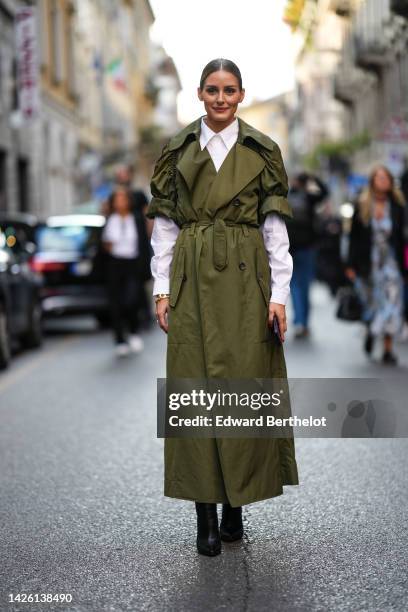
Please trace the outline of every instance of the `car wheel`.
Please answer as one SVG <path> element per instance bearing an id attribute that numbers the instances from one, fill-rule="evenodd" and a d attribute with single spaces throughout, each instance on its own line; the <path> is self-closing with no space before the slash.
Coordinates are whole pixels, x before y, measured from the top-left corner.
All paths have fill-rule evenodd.
<path id="1" fill-rule="evenodd" d="M 42 327 L 42 312 L 41 301 L 36 300 L 31 304 L 29 317 L 28 322 L 28 327 L 27 332 L 20 338 L 25 348 L 37 348 L 41 345 L 43 340 Z"/>
<path id="2" fill-rule="evenodd" d="M 8 320 L 6 312 L 0 303 L 0 370 L 6 368 L 9 364 L 11 356 L 10 337 L 8 325 Z"/>

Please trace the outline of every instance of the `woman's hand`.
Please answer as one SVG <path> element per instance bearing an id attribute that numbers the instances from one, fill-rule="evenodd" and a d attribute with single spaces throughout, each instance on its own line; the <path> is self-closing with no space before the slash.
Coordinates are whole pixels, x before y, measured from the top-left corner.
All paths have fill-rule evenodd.
<path id="1" fill-rule="evenodd" d="M 157 302 L 156 307 L 156 317 L 158 322 L 161 329 L 166 333 L 168 332 L 168 320 L 169 302 L 169 298 L 162 298 Z"/>
<path id="2" fill-rule="evenodd" d="M 280 334 L 281 341 L 284 342 L 284 334 L 287 330 L 286 316 L 286 312 L 285 305 L 277 303 L 270 302 L 269 307 L 269 311 L 268 324 L 271 328 L 273 324 L 273 318 L 276 317 L 278 322 Z"/>

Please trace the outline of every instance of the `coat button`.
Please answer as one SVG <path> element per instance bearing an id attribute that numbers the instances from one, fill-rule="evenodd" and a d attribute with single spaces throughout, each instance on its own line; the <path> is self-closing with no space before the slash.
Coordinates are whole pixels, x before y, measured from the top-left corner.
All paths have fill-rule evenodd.
<path id="1" fill-rule="evenodd" d="M 238 206 L 240 205 L 240 201 L 237 197 L 236 199 L 234 199 L 232 203 L 233 203 L 234 206 Z"/>
<path id="2" fill-rule="evenodd" d="M 241 270 L 245 270 L 246 268 L 246 264 L 244 262 L 240 262 L 239 265 L 239 269 Z"/>

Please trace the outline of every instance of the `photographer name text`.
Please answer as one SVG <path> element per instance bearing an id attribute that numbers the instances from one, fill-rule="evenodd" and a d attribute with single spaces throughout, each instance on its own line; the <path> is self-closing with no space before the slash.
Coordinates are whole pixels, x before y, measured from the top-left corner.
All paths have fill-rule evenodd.
<path id="1" fill-rule="evenodd" d="M 326 417 L 317 418 L 312 416 L 301 418 L 296 416 L 292 416 L 285 418 L 278 418 L 272 415 L 259 415 L 258 417 L 240 418 L 229 416 L 218 415 L 214 417 L 204 416 L 199 415 L 190 418 L 180 417 L 177 415 L 171 415 L 168 420 L 170 426 L 175 427 L 262 427 L 327 427 Z"/>

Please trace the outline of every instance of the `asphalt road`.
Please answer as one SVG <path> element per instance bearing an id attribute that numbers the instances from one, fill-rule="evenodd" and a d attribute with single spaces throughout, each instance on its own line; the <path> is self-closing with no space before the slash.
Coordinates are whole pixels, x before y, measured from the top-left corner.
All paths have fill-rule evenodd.
<path id="1" fill-rule="evenodd" d="M 222 554 L 215 558 L 200 557 L 195 550 L 195 515 L 193 503 L 162 497 L 162 441 L 156 438 L 155 378 L 164 375 L 165 336 L 158 330 L 145 334 L 146 351 L 140 355 L 119 361 L 113 357 L 110 334 L 97 331 L 89 319 L 53 324 L 60 331 L 48 336 L 43 349 L 17 355 L 9 371 L 0 375 L 0 553 L 0 611 L 62 610 L 68 612 L 141 611 L 268 610 L 291 611 L 377 611 L 408 610 L 407 557 L 407 502 L 408 446 L 406 439 L 296 439 L 300 486 L 286 487 L 283 496 L 244 507 L 246 534 L 243 542 L 224 545 Z M 310 340 L 294 342 L 288 333 L 286 352 L 289 377 L 338 377 L 407 376 L 408 344 L 397 346 L 402 365 L 393 370 L 367 360 L 361 351 L 362 331 L 357 324 L 343 324 L 333 319 L 334 305 L 320 287 L 314 292 L 313 335 Z M 72 594 L 72 603 L 9 603 L 9 594 Z"/>

